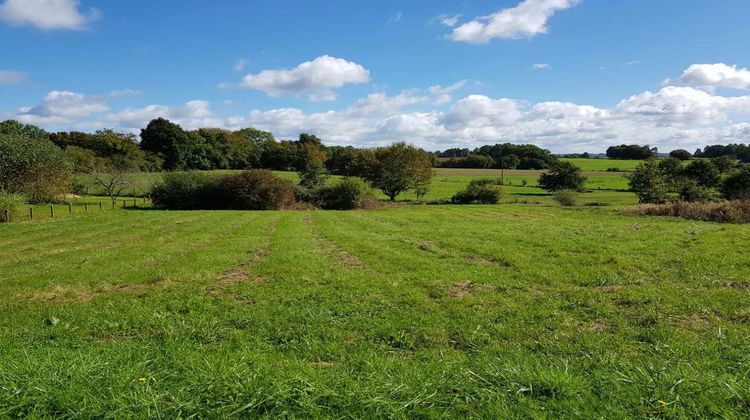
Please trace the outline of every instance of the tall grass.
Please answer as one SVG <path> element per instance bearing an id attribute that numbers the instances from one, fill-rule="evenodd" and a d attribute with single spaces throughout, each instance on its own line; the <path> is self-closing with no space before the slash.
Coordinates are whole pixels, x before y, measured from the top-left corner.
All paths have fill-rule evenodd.
<path id="1" fill-rule="evenodd" d="M 719 222 L 720 223 L 750 223 L 750 201 L 747 200 L 743 201 L 736 201 L 715 202 L 703 203 L 676 202 L 665 204 L 645 204 L 636 206 L 622 211 L 626 214 L 645 216 L 668 216 L 677 217 L 694 220 Z"/>

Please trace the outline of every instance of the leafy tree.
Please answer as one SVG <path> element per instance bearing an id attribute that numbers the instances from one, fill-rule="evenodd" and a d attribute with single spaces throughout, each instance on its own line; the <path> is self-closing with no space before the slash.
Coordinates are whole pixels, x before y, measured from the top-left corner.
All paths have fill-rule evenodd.
<path id="1" fill-rule="evenodd" d="M 458 192 L 452 197 L 451 201 L 456 204 L 470 204 L 474 203 L 489 204 L 497 204 L 502 198 L 504 194 L 502 187 L 499 184 L 499 180 L 488 178 L 473 179 L 464 189 Z"/>
<path id="2" fill-rule="evenodd" d="M 666 202 L 669 197 L 669 189 L 670 181 L 663 170 L 658 159 L 653 158 L 640 163 L 632 173 L 627 176 L 631 189 L 635 191 L 640 203 L 651 203 L 658 204 Z"/>
<path id="3" fill-rule="evenodd" d="M 496 167 L 502 169 L 515 169 L 520 165 L 521 160 L 518 155 L 512 154 L 501 157 L 499 162 L 497 162 Z"/>
<path id="4" fill-rule="evenodd" d="M 90 173 L 95 168 L 102 165 L 102 159 L 97 156 L 92 150 L 74 146 L 69 146 L 64 151 L 65 155 L 72 164 L 74 173 Z"/>
<path id="5" fill-rule="evenodd" d="M 558 161 L 550 167 L 549 171 L 540 175 L 539 180 L 540 187 L 548 191 L 571 190 L 582 191 L 587 177 L 583 176 L 579 167 L 570 162 L 564 161 Z"/>
<path id="6" fill-rule="evenodd" d="M 737 166 L 737 161 L 728 156 L 720 156 L 711 159 L 711 161 L 716 168 L 718 169 L 721 174 L 725 173 L 729 171 L 733 168 Z"/>
<path id="7" fill-rule="evenodd" d="M 491 157 L 483 155 L 471 155 L 466 157 L 451 158 L 440 163 L 440 167 L 453 168 L 479 168 L 483 169 L 495 167 L 495 161 Z"/>
<path id="8" fill-rule="evenodd" d="M 549 167 L 548 163 L 543 160 L 535 158 L 521 158 L 519 163 L 517 167 L 518 169 L 527 170 L 539 170 L 546 169 Z"/>
<path id="9" fill-rule="evenodd" d="M 52 200 L 60 194 L 67 192 L 72 171 L 72 165 L 61 150 L 52 143 L 49 139 L 40 137 L 29 137 L 18 134 L 2 134 L 0 138 L 0 191 L 13 194 L 24 194 L 31 202 L 43 202 Z"/>
<path id="10" fill-rule="evenodd" d="M 180 126 L 162 118 L 158 118 L 151 121 L 146 128 L 141 130 L 141 141 L 140 145 L 143 150 L 159 154 L 164 161 L 164 169 L 171 170 L 175 170 L 184 167 L 184 160 L 180 150 L 188 142 L 187 133 Z"/>
<path id="11" fill-rule="evenodd" d="M 682 149 L 677 149 L 670 152 L 670 157 L 678 159 L 682 161 L 689 160 L 693 157 L 692 156 L 691 153 L 686 150 Z"/>
<path id="12" fill-rule="evenodd" d="M 327 159 L 325 163 L 326 167 L 330 173 L 335 175 L 350 176 L 354 175 L 356 158 L 360 151 L 350 146 L 344 147 L 336 146 L 326 148 Z"/>
<path id="13" fill-rule="evenodd" d="M 723 182 L 720 188 L 723 197 L 729 200 L 750 200 L 750 166 L 746 166 L 740 170 L 728 176 Z"/>
<path id="14" fill-rule="evenodd" d="M 424 190 L 430 183 L 432 175 L 432 165 L 428 153 L 411 145 L 402 142 L 393 144 L 392 146 L 375 149 L 371 166 L 367 171 L 365 177 L 374 187 L 380 189 L 392 202 L 400 194 L 405 191 L 417 188 Z"/>
<path id="15" fill-rule="evenodd" d="M 613 159 L 636 160 L 652 158 L 656 156 L 657 148 L 652 148 L 648 145 L 644 146 L 636 145 L 622 145 L 618 146 L 612 146 L 607 149 L 606 152 L 607 157 Z"/>
<path id="16" fill-rule="evenodd" d="M 708 188 L 716 187 L 720 181 L 721 173 L 711 161 L 703 159 L 693 161 L 682 169 L 682 175 L 688 179 L 695 181 L 699 185 Z"/>
<path id="17" fill-rule="evenodd" d="M 47 138 L 48 134 L 45 130 L 33 125 L 21 123 L 15 120 L 7 120 L 0 123 L 0 135 L 16 135 L 31 138 Z"/>

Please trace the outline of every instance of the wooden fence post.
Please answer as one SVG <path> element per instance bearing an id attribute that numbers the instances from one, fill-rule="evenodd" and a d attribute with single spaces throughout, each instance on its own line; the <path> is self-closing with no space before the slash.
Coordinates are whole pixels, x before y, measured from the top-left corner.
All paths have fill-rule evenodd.
<path id="1" fill-rule="evenodd" d="M 33 220 L 33 207 L 30 207 L 29 210 L 29 216 L 30 220 Z"/>
<path id="2" fill-rule="evenodd" d="M 124 199 L 122 202 L 123 204 L 123 208 L 127 207 L 126 206 L 126 202 Z"/>
<path id="3" fill-rule="evenodd" d="M 99 210 L 101 211 L 103 210 L 102 203 L 100 200 L 99 205 Z"/>
<path id="4" fill-rule="evenodd" d="M 50 205 L 50 217 L 53 218 L 54 218 L 54 206 L 52 205 Z"/>
<path id="5" fill-rule="evenodd" d="M 134 198 L 133 202 L 133 206 L 134 208 L 137 207 L 137 203 L 136 200 L 138 199 Z"/>
<path id="6" fill-rule="evenodd" d="M 72 215 L 72 204 L 70 201 L 68 204 L 69 215 Z"/>
<path id="7" fill-rule="evenodd" d="M 84 211 L 87 212 L 88 212 L 88 206 L 87 202 L 84 202 Z"/>
<path id="8" fill-rule="evenodd" d="M 5 209 L 4 211 L 5 215 L 5 222 L 8 223 L 11 221 L 10 218 L 10 214 L 9 209 Z"/>

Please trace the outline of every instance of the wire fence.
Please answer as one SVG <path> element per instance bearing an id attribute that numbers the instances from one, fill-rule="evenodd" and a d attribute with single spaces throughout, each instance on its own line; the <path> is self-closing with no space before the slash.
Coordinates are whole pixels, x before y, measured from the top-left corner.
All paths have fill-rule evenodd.
<path id="1" fill-rule="evenodd" d="M 109 199 L 101 200 L 91 200 L 90 198 L 79 201 L 44 205 L 30 206 L 14 210 L 4 209 L 0 212 L 0 223 L 6 223 L 64 218 L 68 218 L 81 214 L 90 214 L 114 209 L 147 207 L 150 200 L 146 197 L 122 197 L 114 200 Z"/>

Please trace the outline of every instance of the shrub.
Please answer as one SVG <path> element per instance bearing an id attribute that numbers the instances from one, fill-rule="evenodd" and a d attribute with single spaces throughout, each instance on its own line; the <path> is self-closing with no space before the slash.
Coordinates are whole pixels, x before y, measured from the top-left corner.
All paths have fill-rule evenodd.
<path id="1" fill-rule="evenodd" d="M 716 201 L 713 193 L 707 188 L 692 180 L 688 180 L 681 185 L 679 192 L 679 196 L 681 201 L 698 203 Z"/>
<path id="2" fill-rule="evenodd" d="M 521 158 L 518 164 L 517 169 L 526 170 L 540 170 L 545 169 L 549 167 L 548 163 L 543 160 L 536 158 Z"/>
<path id="3" fill-rule="evenodd" d="M 666 216 L 677 217 L 695 220 L 716 222 L 723 223 L 750 223 L 750 201 L 746 200 L 742 201 L 732 201 L 704 203 L 695 203 L 677 202 L 665 204 L 643 204 L 623 211 L 626 214 L 645 216 Z"/>
<path id="4" fill-rule="evenodd" d="M 637 166 L 634 172 L 625 176 L 628 178 L 630 187 L 634 190 L 639 199 L 639 203 L 646 203 L 659 204 L 668 201 L 669 197 L 669 185 L 670 181 L 666 176 L 663 168 L 657 159 L 648 159 Z"/>
<path id="5" fill-rule="evenodd" d="M 11 194 L 0 192 L 0 222 L 10 222 L 6 218 L 6 210 L 10 217 L 17 209 L 23 205 L 25 201 L 22 195 L 15 194 Z"/>
<path id="6" fill-rule="evenodd" d="M 750 166 L 748 166 L 727 177 L 723 182 L 720 188 L 723 197 L 730 200 L 750 200 Z"/>
<path id="7" fill-rule="evenodd" d="M 582 190 L 586 179 L 581 173 L 580 168 L 570 162 L 561 161 L 554 163 L 548 172 L 540 175 L 539 180 L 540 187 L 548 191 L 557 191 L 566 189 L 580 191 Z"/>
<path id="8" fill-rule="evenodd" d="M 346 177 L 337 184 L 320 188 L 313 193 L 312 201 L 319 207 L 324 209 L 345 210 L 365 208 L 369 202 L 374 200 L 372 189 L 368 184 L 359 178 L 351 177 Z"/>
<path id="9" fill-rule="evenodd" d="M 59 195 L 67 192 L 72 171 L 72 167 L 62 151 L 46 138 L 29 137 L 15 134 L 0 135 L 0 190 L 25 195 L 30 202 L 47 202 L 52 201 Z"/>
<path id="10" fill-rule="evenodd" d="M 720 181 L 721 175 L 720 171 L 711 161 L 702 159 L 693 161 L 682 169 L 682 175 L 687 178 L 696 182 L 700 185 L 707 188 L 716 187 Z"/>
<path id="11" fill-rule="evenodd" d="M 491 178 L 473 179 L 465 189 L 460 191 L 453 196 L 451 201 L 456 204 L 470 204 L 474 203 L 489 204 L 496 204 L 501 200 L 504 195 L 504 191 L 499 185 L 499 181 Z"/>
<path id="12" fill-rule="evenodd" d="M 294 185 L 290 182 L 282 179 L 267 170 L 250 170 L 235 174 L 223 176 L 218 179 L 219 194 L 221 198 L 221 208 L 241 210 L 275 210 L 291 208 L 295 203 Z"/>
<path id="13" fill-rule="evenodd" d="M 692 154 L 688 151 L 683 149 L 677 149 L 670 152 L 669 156 L 678 159 L 682 161 L 690 160 L 692 158 Z"/>
<path id="14" fill-rule="evenodd" d="M 172 172 L 164 175 L 163 180 L 153 186 L 149 194 L 155 207 L 177 210 L 204 209 L 219 208 L 216 198 L 212 199 L 217 189 L 217 179 L 201 172 Z"/>
<path id="15" fill-rule="evenodd" d="M 555 193 L 553 197 L 553 200 L 562 206 L 572 207 L 576 205 L 578 196 L 578 194 L 575 190 L 563 189 L 565 190 L 560 190 Z"/>

